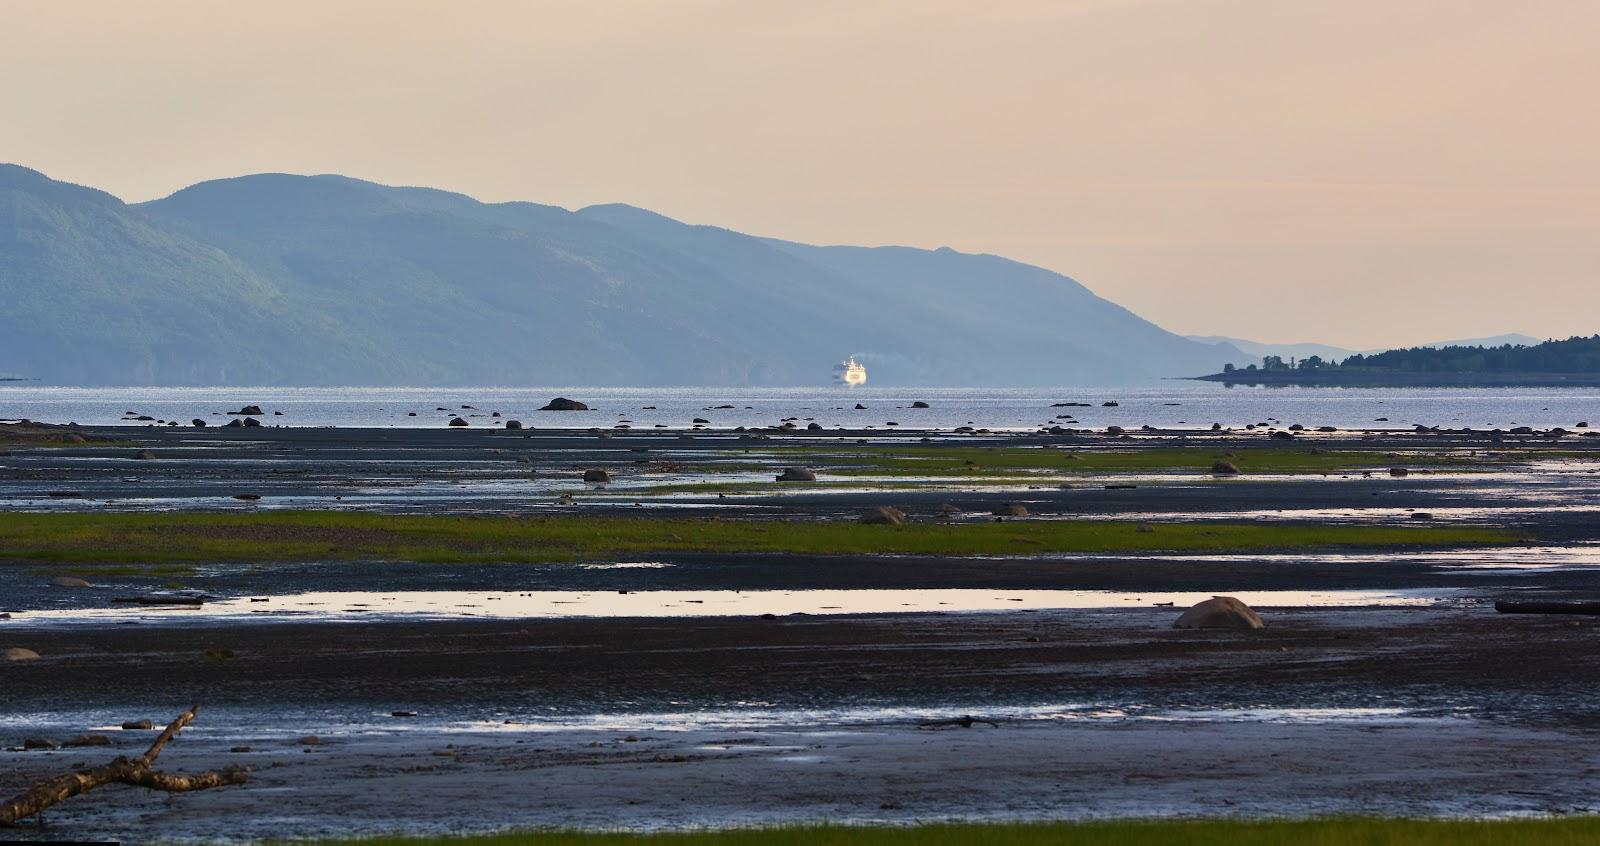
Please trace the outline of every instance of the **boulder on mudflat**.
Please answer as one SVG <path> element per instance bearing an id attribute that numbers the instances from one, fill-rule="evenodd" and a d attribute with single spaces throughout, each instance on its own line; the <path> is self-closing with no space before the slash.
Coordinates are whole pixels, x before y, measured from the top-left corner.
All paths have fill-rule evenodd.
<path id="1" fill-rule="evenodd" d="M 1216 596 L 1197 604 L 1185 611 L 1174 624 L 1174 628 L 1210 628 L 1252 630 L 1264 628 L 1264 624 L 1258 615 L 1244 603 L 1236 598 L 1227 596 Z"/>
<path id="2" fill-rule="evenodd" d="M 584 482 L 592 482 L 601 483 L 610 481 L 610 477 L 607 470 L 595 468 L 586 470 L 583 475 Z"/>
<path id="3" fill-rule="evenodd" d="M 864 524 L 877 525 L 901 525 L 906 522 L 907 516 L 904 512 L 891 506 L 878 506 L 863 514 L 859 521 Z"/>
<path id="4" fill-rule="evenodd" d="M 807 468 L 795 466 L 786 468 L 775 479 L 780 482 L 812 482 L 816 481 L 816 476 L 814 472 Z"/>
<path id="5" fill-rule="evenodd" d="M 72 588 L 85 588 L 92 587 L 90 583 L 82 578 L 69 576 L 57 576 L 49 579 L 49 583 L 51 587 Z"/>
<path id="6" fill-rule="evenodd" d="M 18 647 L 4 649 L 3 657 L 6 662 L 15 662 L 35 660 L 41 657 L 38 653 L 30 649 Z"/>
<path id="7" fill-rule="evenodd" d="M 539 409 L 543 411 L 586 411 L 591 409 L 585 403 L 562 397 L 558 397 L 553 399 L 545 406 Z"/>

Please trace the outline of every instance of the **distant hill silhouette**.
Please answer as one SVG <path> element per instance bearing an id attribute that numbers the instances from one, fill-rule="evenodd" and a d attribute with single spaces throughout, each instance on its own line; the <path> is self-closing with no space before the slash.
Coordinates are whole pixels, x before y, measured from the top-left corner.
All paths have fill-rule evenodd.
<path id="1" fill-rule="evenodd" d="M 339 176 L 259 175 L 201 183 L 156 201 L 131 206 L 101 191 L 57 182 L 24 167 L 0 166 L 0 372 L 58 384 L 799 385 L 827 383 L 832 365 L 852 353 L 868 366 L 872 384 L 1043 385 L 1124 383 L 1215 369 L 1241 354 L 1227 345 L 1196 343 L 1167 332 L 1056 273 L 993 256 L 904 248 L 817 247 L 683 223 L 627 205 L 596 206 L 576 211 L 529 203 L 488 204 L 441 190 L 385 186 Z"/>

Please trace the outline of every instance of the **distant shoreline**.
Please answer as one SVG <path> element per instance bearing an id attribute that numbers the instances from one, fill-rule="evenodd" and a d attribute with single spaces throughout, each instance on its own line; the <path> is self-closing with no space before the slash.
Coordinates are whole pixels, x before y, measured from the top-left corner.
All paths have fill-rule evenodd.
<path id="1" fill-rule="evenodd" d="M 1290 369 L 1278 370 L 1239 370 L 1187 378 L 1197 381 L 1221 382 L 1227 385 L 1321 387 L 1369 387 L 1373 388 L 1418 387 L 1600 387 L 1600 373 L 1468 372 L 1437 372 L 1403 371 L 1385 369 L 1340 367 L 1309 370 Z"/>

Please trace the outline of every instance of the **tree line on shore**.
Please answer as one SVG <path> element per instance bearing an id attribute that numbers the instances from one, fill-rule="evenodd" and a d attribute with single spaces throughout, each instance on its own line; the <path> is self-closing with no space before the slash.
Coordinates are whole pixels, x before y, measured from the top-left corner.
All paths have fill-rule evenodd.
<path id="1" fill-rule="evenodd" d="M 1286 362 L 1281 356 L 1265 356 L 1261 366 L 1251 365 L 1245 368 L 1225 367 L 1224 372 L 1297 370 L 1308 371 L 1354 368 L 1433 373 L 1505 373 L 1509 372 L 1578 374 L 1600 373 L 1600 334 L 1588 337 L 1576 336 L 1563 340 L 1553 340 L 1531 346 L 1507 345 L 1496 347 L 1466 346 L 1423 347 L 1389 350 L 1381 353 L 1352 355 L 1337 363 L 1314 355 L 1297 361 L 1292 358 Z"/>

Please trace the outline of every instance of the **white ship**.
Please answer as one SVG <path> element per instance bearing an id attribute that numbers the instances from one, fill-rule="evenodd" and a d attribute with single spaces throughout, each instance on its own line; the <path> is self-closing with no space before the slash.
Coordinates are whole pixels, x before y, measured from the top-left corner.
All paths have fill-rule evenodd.
<path id="1" fill-rule="evenodd" d="M 851 386 L 865 385 L 867 378 L 867 373 L 865 367 L 856 361 L 853 355 L 845 362 L 835 366 L 836 379 L 846 385 Z"/>

